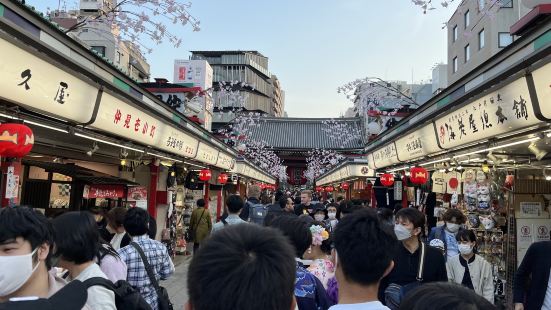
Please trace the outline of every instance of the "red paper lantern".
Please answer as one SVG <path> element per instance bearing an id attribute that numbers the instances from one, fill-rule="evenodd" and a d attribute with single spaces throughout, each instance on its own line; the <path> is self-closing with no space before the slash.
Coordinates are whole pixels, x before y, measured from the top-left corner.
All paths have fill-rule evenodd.
<path id="1" fill-rule="evenodd" d="M 228 179 L 228 175 L 223 173 L 221 173 L 220 175 L 219 173 L 218 179 L 217 177 L 218 183 L 219 183 L 223 185 L 227 183 Z"/>
<path id="2" fill-rule="evenodd" d="M 341 187 L 343 190 L 348 190 L 349 188 L 349 184 L 347 183 L 343 183 L 342 182 Z"/>
<path id="3" fill-rule="evenodd" d="M 316 192 L 323 192 L 324 190 L 324 188 L 320 186 L 318 186 L 315 188 Z"/>
<path id="4" fill-rule="evenodd" d="M 429 175 L 427 170 L 421 167 L 412 167 L 410 171 L 410 180 L 413 184 L 422 185 L 426 183 Z"/>
<path id="5" fill-rule="evenodd" d="M 21 158 L 28 154 L 34 146 L 34 135 L 31 129 L 26 125 L 14 123 L 6 123 L 0 125 L 0 156 Z"/>
<path id="6" fill-rule="evenodd" d="M 325 191 L 328 192 L 333 192 L 334 191 L 334 187 L 332 186 L 327 186 L 326 188 L 325 186 Z"/>
<path id="7" fill-rule="evenodd" d="M 394 183 L 394 177 L 393 175 L 389 173 L 384 173 L 386 174 L 381 175 L 380 180 L 383 186 L 391 187 Z"/>
<path id="8" fill-rule="evenodd" d="M 453 177 L 451 178 L 450 178 L 449 182 L 448 182 L 451 189 L 457 189 L 459 184 L 459 182 L 457 178 Z"/>
<path id="9" fill-rule="evenodd" d="M 199 180 L 206 182 L 210 180 L 212 176 L 212 175 L 211 171 L 207 169 L 204 169 L 199 172 Z"/>

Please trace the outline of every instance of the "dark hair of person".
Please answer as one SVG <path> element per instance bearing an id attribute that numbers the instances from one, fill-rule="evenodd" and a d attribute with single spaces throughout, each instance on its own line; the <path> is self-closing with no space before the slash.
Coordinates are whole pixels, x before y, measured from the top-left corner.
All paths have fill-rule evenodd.
<path id="1" fill-rule="evenodd" d="M 97 253 L 96 252 L 97 264 L 100 265 L 103 258 L 108 255 L 112 256 L 120 260 L 121 259 L 118 253 L 117 252 L 110 244 L 100 240 L 99 245 L 99 249 Z"/>
<path id="2" fill-rule="evenodd" d="M 237 213 L 243 208 L 244 204 L 243 200 L 240 196 L 236 195 L 233 195 L 229 196 L 226 203 L 228 208 L 228 212 L 233 213 Z"/>
<path id="3" fill-rule="evenodd" d="M 349 201 L 343 201 L 341 204 L 341 211 L 340 209 L 341 214 L 345 214 L 347 215 L 362 209 L 361 205 L 355 204 L 353 202 Z"/>
<path id="4" fill-rule="evenodd" d="M 462 224 L 466 223 L 467 219 L 465 215 L 460 210 L 456 209 L 448 209 L 443 215 L 443 219 L 445 222 L 449 222 L 452 221 L 453 218 L 455 218 L 458 224 Z"/>
<path id="5" fill-rule="evenodd" d="M 380 220 L 383 221 L 389 222 L 392 221 L 394 215 L 392 210 L 388 208 L 384 208 L 378 208 L 377 210 L 377 214 Z"/>
<path id="6" fill-rule="evenodd" d="M 241 224 L 228 227 L 213 235 L 201 247 L 190 263 L 187 280 L 188 293 L 193 308 L 197 310 L 217 309 L 268 310 L 289 310 L 293 302 L 296 272 L 294 251 L 287 239 L 274 229 L 248 224 Z M 240 288 L 236 290 L 227 289 L 231 287 Z M 250 297 L 253 291 L 256 297 Z"/>
<path id="7" fill-rule="evenodd" d="M 331 206 L 332 207 L 336 208 L 336 218 L 339 219 L 340 219 L 341 211 L 341 205 L 337 203 L 332 203 L 328 205 L 327 204 L 327 208 L 328 210 Z"/>
<path id="8" fill-rule="evenodd" d="M 122 207 L 115 207 L 108 212 L 106 217 L 108 222 L 111 226 L 116 228 L 119 227 L 123 227 L 124 223 L 124 221 L 127 211 L 127 209 Z"/>
<path id="9" fill-rule="evenodd" d="M 280 216 L 273 220 L 270 224 L 271 227 L 279 229 L 291 242 L 295 249 L 295 253 L 296 257 L 301 258 L 306 250 L 311 246 L 312 242 L 312 235 L 309 228 L 309 224 L 307 223 L 299 217 L 299 218 Z M 312 218 L 308 216 L 310 219 Z"/>
<path id="10" fill-rule="evenodd" d="M 343 196 L 339 196 L 336 198 L 336 202 L 338 203 L 344 200 L 344 197 Z"/>
<path id="11" fill-rule="evenodd" d="M 10 207 L 0 208 L 0 244 L 20 237 L 29 242 L 33 250 L 44 244 L 48 244 L 49 248 L 49 253 L 45 261 L 46 266 L 48 270 L 52 268 L 52 261 L 54 242 L 54 236 L 53 227 L 44 214 L 31 208 L 20 206 L 18 207 Z"/>
<path id="12" fill-rule="evenodd" d="M 51 221 L 55 232 L 56 255 L 67 261 L 77 264 L 82 264 L 94 260 L 99 251 L 100 243 L 100 238 L 96 223 L 91 213 L 84 211 L 72 211 L 61 215 Z"/>
<path id="13" fill-rule="evenodd" d="M 415 310 L 493 310 L 497 308 L 484 298 L 475 293 L 475 291 L 454 283 L 444 282 L 435 282 L 422 285 L 410 292 L 400 304 L 400 309 Z"/>
<path id="14" fill-rule="evenodd" d="M 420 228 L 424 228 L 426 220 L 425 219 L 425 215 L 418 210 L 414 208 L 404 208 L 402 209 L 396 213 L 395 218 L 398 219 L 403 219 L 408 221 L 412 223 L 414 227 L 414 229 L 420 227 Z"/>
<path id="15" fill-rule="evenodd" d="M 355 212 L 343 218 L 339 223 L 333 235 L 333 241 L 338 257 L 338 261 L 342 269 L 344 276 L 348 281 L 362 285 L 371 285 L 376 283 L 381 280 L 386 270 L 390 265 L 394 256 L 398 243 L 395 237 L 383 228 L 375 212 L 370 209 L 364 209 Z"/>
<path id="16" fill-rule="evenodd" d="M 475 234 L 473 230 L 464 229 L 460 229 L 457 233 L 456 238 L 457 241 L 462 241 L 477 242 L 476 234 Z"/>
<path id="17" fill-rule="evenodd" d="M 284 196 L 280 197 L 278 201 L 277 199 L 278 204 L 282 209 L 286 208 L 286 207 L 288 200 L 288 196 L 287 198 L 284 194 Z"/>
<path id="18" fill-rule="evenodd" d="M 204 199 L 200 199 L 198 200 L 197 201 L 197 206 L 200 207 L 205 207 L 206 204 Z"/>
<path id="19" fill-rule="evenodd" d="M 130 208 L 127 212 L 124 222 L 124 227 L 126 231 L 131 237 L 140 236 L 144 235 L 148 233 L 149 223 L 149 214 L 144 210 L 140 208 Z"/>
<path id="20" fill-rule="evenodd" d="M 276 202 L 280 200 L 282 197 L 286 196 L 284 192 L 280 190 L 277 190 L 274 195 L 274 198 Z"/>
<path id="21" fill-rule="evenodd" d="M 268 194 L 264 193 L 262 193 L 260 198 L 261 204 L 266 205 L 270 204 L 271 202 L 271 198 Z"/>

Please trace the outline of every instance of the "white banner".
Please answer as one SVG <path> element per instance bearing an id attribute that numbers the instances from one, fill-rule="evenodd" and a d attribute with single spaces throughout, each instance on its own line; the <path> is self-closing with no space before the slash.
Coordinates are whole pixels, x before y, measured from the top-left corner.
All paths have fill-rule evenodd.
<path id="1" fill-rule="evenodd" d="M 214 165 L 217 163 L 219 151 L 216 149 L 207 145 L 207 144 L 201 142 L 200 144 L 199 142 L 199 148 L 197 154 L 196 159 L 202 162 L 210 165 Z"/>
<path id="2" fill-rule="evenodd" d="M 437 152 L 441 150 L 438 146 L 433 124 L 431 123 L 397 140 L 396 141 L 397 155 L 400 161 L 406 161 L 428 155 Z"/>

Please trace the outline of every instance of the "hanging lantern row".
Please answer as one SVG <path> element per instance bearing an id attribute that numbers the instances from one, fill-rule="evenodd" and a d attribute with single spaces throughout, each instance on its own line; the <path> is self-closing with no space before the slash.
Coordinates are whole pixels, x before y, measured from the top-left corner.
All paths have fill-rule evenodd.
<path id="1" fill-rule="evenodd" d="M 204 169 L 199 172 L 199 180 L 205 182 L 209 181 L 211 179 L 212 175 L 211 171 L 207 169 Z"/>
<path id="2" fill-rule="evenodd" d="M 343 190 L 348 190 L 350 186 L 348 183 L 343 183 L 342 182 L 341 187 Z"/>
<path id="3" fill-rule="evenodd" d="M 334 187 L 332 186 L 328 186 L 323 189 L 327 192 L 332 192 L 334 191 Z"/>
<path id="4" fill-rule="evenodd" d="M 228 175 L 224 173 L 223 173 L 219 174 L 219 175 L 217 179 L 218 183 L 222 184 L 220 185 L 225 185 L 227 183 L 228 179 Z"/>
<path id="5" fill-rule="evenodd" d="M 26 125 L 14 123 L 5 123 L 0 125 L 0 156 L 12 158 L 21 158 L 28 154 L 32 149 L 34 145 L 34 135 L 31 129 Z"/>
<path id="6" fill-rule="evenodd" d="M 392 186 L 394 183 L 394 175 L 389 173 L 385 173 L 380 176 L 380 180 L 382 185 L 388 187 Z"/>
<path id="7" fill-rule="evenodd" d="M 321 186 L 318 186 L 315 188 L 316 192 L 323 192 L 324 190 L 325 189 Z"/>
<path id="8" fill-rule="evenodd" d="M 424 168 L 420 167 L 412 167 L 410 171 L 410 179 L 411 183 L 418 185 L 422 185 L 426 183 L 428 181 L 429 175 L 428 171 Z"/>

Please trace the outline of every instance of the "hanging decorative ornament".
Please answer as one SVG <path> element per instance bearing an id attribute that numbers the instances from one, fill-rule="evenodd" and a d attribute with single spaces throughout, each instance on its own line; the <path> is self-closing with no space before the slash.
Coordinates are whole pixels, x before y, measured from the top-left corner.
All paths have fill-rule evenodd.
<path id="1" fill-rule="evenodd" d="M 211 179 L 212 175 L 211 171 L 207 169 L 204 169 L 199 172 L 199 180 L 205 182 L 209 181 Z"/>
<path id="2" fill-rule="evenodd" d="M 316 192 L 323 192 L 324 190 L 325 189 L 321 186 L 318 186 L 315 188 Z"/>
<path id="3" fill-rule="evenodd" d="M 418 185 L 422 185 L 426 183 L 428 179 L 428 172 L 425 168 L 419 167 L 412 167 L 410 171 L 410 181 L 414 184 Z"/>
<path id="4" fill-rule="evenodd" d="M 384 173 L 386 174 L 381 175 L 380 180 L 382 185 L 388 187 L 392 186 L 394 183 L 394 177 L 393 175 L 389 173 Z"/>
<path id="5" fill-rule="evenodd" d="M 225 185 L 227 183 L 228 179 L 228 175 L 224 173 L 222 173 L 220 174 L 219 175 L 217 179 L 219 184 L 220 183 L 221 185 Z"/>
<path id="6" fill-rule="evenodd" d="M 21 158 L 28 154 L 34 146 L 34 135 L 31 129 L 26 125 L 14 123 L 6 123 L 0 125 L 0 156 L 5 157 L 10 157 Z"/>
<path id="7" fill-rule="evenodd" d="M 342 183 L 341 186 L 342 189 L 346 191 L 347 190 L 349 189 L 349 184 L 347 183 Z"/>
<path id="8" fill-rule="evenodd" d="M 325 191 L 330 193 L 331 192 L 335 191 L 334 190 L 334 187 L 332 186 L 327 186 L 326 188 L 325 186 Z"/>

